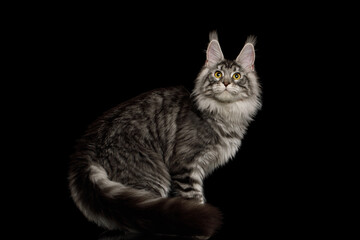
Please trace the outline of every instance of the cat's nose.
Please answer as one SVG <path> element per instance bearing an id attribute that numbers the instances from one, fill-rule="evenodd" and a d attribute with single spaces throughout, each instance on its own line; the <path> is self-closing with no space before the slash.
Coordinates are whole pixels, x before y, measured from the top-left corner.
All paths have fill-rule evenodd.
<path id="1" fill-rule="evenodd" d="M 229 85 L 230 83 L 225 81 L 225 82 L 222 83 L 225 85 L 225 87 Z"/>

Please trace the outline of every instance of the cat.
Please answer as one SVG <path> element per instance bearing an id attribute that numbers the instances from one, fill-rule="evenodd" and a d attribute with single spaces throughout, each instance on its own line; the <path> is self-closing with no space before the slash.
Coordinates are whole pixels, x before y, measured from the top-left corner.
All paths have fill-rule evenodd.
<path id="1" fill-rule="evenodd" d="M 87 219 L 106 229 L 157 234 L 210 237 L 220 227 L 222 219 L 220 211 L 206 202 L 203 190 L 203 179 L 218 167 L 224 164 L 235 155 L 240 146 L 248 125 L 261 107 L 261 87 L 254 67 L 255 55 L 255 38 L 250 36 L 235 60 L 226 60 L 223 55 L 216 32 L 210 32 L 210 40 L 206 53 L 206 62 L 197 77 L 191 94 L 183 86 L 158 89 L 142 94 L 115 107 L 107 112 L 90 125 L 83 137 L 78 140 L 75 151 L 71 158 L 69 170 L 69 186 L 72 198 L 77 206 Z"/>

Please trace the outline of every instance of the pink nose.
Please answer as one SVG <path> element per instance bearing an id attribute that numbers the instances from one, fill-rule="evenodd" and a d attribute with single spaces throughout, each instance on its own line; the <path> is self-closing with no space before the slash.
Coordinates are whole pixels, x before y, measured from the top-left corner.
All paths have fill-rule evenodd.
<path id="1" fill-rule="evenodd" d="M 223 82 L 223 83 L 225 86 L 225 87 L 229 85 L 231 83 L 227 82 Z"/>

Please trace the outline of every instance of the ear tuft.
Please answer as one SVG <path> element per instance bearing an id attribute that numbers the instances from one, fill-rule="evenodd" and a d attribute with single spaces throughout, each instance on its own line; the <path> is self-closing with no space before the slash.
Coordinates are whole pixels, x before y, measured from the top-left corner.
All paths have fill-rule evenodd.
<path id="1" fill-rule="evenodd" d="M 218 38 L 217 32 L 218 31 L 214 30 L 210 32 L 209 35 L 209 41 L 211 42 L 213 40 L 219 41 Z"/>
<path id="2" fill-rule="evenodd" d="M 245 45 L 236 59 L 237 64 L 238 63 L 244 68 L 248 71 L 254 71 L 255 53 L 254 45 L 256 41 L 256 39 L 254 36 L 250 36 L 247 40 Z"/>
<path id="3" fill-rule="evenodd" d="M 252 35 L 248 36 L 246 41 L 245 44 L 250 43 L 254 46 L 256 45 L 257 40 L 256 36 Z"/>

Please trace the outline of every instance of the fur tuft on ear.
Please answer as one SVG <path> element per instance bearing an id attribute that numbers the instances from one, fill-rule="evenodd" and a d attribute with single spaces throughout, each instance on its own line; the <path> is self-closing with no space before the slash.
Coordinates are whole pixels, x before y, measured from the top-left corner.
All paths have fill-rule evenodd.
<path id="1" fill-rule="evenodd" d="M 210 41 L 214 40 L 219 41 L 218 39 L 218 35 L 216 30 L 214 30 L 210 32 L 209 35 L 209 41 Z"/>
<path id="2" fill-rule="evenodd" d="M 213 66 L 218 63 L 224 60 L 224 58 L 218 39 L 216 31 L 212 31 L 209 35 L 210 41 L 206 52 L 207 56 L 206 61 L 206 66 L 208 67 Z"/>
<path id="3" fill-rule="evenodd" d="M 255 53 L 255 51 L 254 46 L 256 42 L 256 38 L 253 36 L 249 36 L 246 41 L 245 45 L 236 59 L 237 64 L 238 63 L 248 71 L 254 71 Z"/>
<path id="4" fill-rule="evenodd" d="M 256 36 L 252 35 L 248 36 L 246 41 L 245 44 L 250 43 L 254 46 L 256 45 L 257 40 Z"/>

